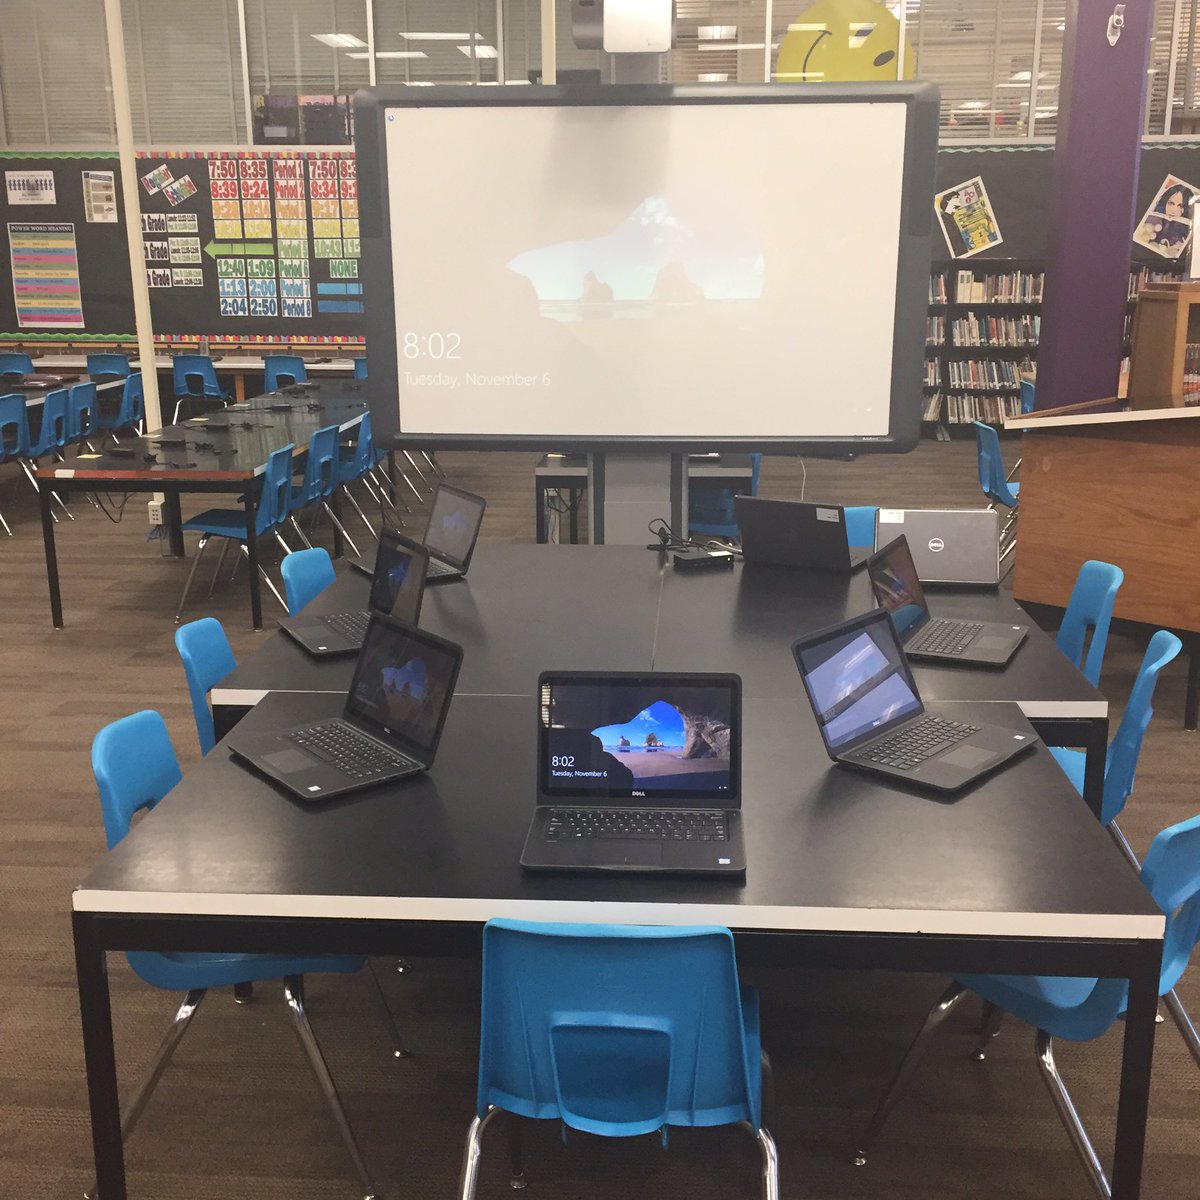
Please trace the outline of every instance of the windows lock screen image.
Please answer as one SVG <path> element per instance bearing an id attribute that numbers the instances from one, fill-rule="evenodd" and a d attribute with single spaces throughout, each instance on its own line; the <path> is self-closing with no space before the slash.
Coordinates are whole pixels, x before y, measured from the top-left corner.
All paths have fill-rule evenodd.
<path id="1" fill-rule="evenodd" d="M 455 669 L 454 658 L 438 647 L 421 643 L 388 630 L 377 630 L 364 646 L 359 659 L 351 695 L 352 710 L 355 716 L 391 730 L 423 747 L 430 747 L 436 739 L 440 714 L 447 700 Z"/>

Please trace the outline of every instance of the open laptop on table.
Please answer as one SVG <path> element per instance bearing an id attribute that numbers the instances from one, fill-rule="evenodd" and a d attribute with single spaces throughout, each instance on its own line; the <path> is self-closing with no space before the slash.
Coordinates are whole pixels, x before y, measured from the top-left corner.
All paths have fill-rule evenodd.
<path id="1" fill-rule="evenodd" d="M 1004 666 L 1028 634 L 1028 625 L 972 621 L 954 618 L 931 618 L 923 589 L 905 537 L 901 536 L 870 557 L 867 564 L 868 574 L 878 604 L 890 614 L 906 654 L 911 658 L 943 662 L 952 661 L 977 665 Z"/>
<path id="2" fill-rule="evenodd" d="M 849 572 L 863 565 L 873 547 L 850 547 L 843 506 L 744 496 L 734 496 L 734 506 L 745 562 Z"/>
<path id="3" fill-rule="evenodd" d="M 390 615 L 409 625 L 417 625 L 424 590 L 427 553 L 423 546 L 391 529 L 384 529 L 381 533 L 367 609 L 347 611 L 322 616 L 304 615 L 279 620 L 280 628 L 311 654 L 318 657 L 359 652 L 372 614 L 376 612 Z"/>
<path id="4" fill-rule="evenodd" d="M 956 792 L 1036 744 L 1037 735 L 998 726 L 977 725 L 926 712 L 888 612 L 878 609 L 795 640 L 791 648 L 827 750 L 834 762 L 943 791 Z"/>
<path id="5" fill-rule="evenodd" d="M 377 613 L 372 615 L 341 717 L 271 733 L 239 736 L 236 728 L 228 737 L 231 754 L 254 770 L 274 780 L 303 801 L 317 801 L 425 772 L 432 765 L 453 693 L 462 657 L 461 646 Z"/>
<path id="6" fill-rule="evenodd" d="M 880 508 L 877 513 L 875 531 L 875 548 L 880 549 L 900 535 L 905 535 L 920 580 L 924 583 L 940 583 L 997 586 L 1000 578 L 999 531 L 999 513 L 993 509 L 944 510 L 930 509 L 894 509 Z"/>
<path id="7" fill-rule="evenodd" d="M 476 542 L 486 506 L 486 500 L 472 493 L 441 483 L 431 502 L 427 525 L 422 540 L 429 554 L 426 580 L 430 582 L 461 578 L 466 574 Z M 372 573 L 372 562 L 364 556 L 353 560 L 351 565 L 368 574 Z"/>
<path id="8" fill-rule="evenodd" d="M 538 802 L 521 857 L 522 866 L 531 870 L 674 872 L 727 875 L 746 870 L 740 808 L 741 682 L 736 675 L 547 672 L 540 676 L 538 690 Z"/>

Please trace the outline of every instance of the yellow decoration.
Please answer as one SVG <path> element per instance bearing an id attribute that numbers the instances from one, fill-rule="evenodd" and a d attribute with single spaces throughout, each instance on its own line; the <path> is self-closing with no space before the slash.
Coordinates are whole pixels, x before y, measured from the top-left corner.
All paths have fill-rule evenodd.
<path id="1" fill-rule="evenodd" d="M 780 82 L 871 81 L 896 80 L 901 23 L 884 4 L 873 0 L 819 0 L 791 24 L 778 52 L 775 77 Z M 905 39 L 904 79 L 912 79 L 916 75 L 913 48 Z"/>

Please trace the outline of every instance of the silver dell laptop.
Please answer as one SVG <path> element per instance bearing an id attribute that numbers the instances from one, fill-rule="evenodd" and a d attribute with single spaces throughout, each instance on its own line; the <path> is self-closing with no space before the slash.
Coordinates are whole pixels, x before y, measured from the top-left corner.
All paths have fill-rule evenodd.
<path id="1" fill-rule="evenodd" d="M 875 531 L 875 550 L 881 549 L 902 534 L 906 537 L 919 578 L 924 583 L 966 584 L 996 586 L 1000 580 L 999 515 L 995 510 L 881 509 L 877 513 Z"/>

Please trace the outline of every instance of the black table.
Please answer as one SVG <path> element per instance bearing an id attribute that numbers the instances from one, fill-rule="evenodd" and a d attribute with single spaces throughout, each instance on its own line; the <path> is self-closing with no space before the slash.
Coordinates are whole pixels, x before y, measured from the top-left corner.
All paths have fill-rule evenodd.
<path id="1" fill-rule="evenodd" d="M 297 457 L 305 453 L 313 432 L 335 422 L 344 431 L 357 425 L 368 408 L 364 382 L 351 380 L 320 383 L 297 393 L 273 393 L 129 440 L 123 445 L 136 451 L 134 458 L 107 453 L 37 470 L 52 619 L 56 629 L 64 625 L 51 499 L 51 492 L 88 491 L 163 493 L 166 497 L 165 527 L 172 555 L 184 554 L 180 500 L 181 493 L 236 493 L 245 512 L 253 628 L 262 628 L 261 598 L 255 530 L 257 502 L 266 461 L 275 450 L 293 443 Z M 163 439 L 183 439 L 183 445 L 162 446 Z"/>
<path id="2" fill-rule="evenodd" d="M 959 972 L 1057 973 L 1130 979 L 1112 1185 L 1116 1200 L 1134 1200 L 1139 1195 L 1164 918 L 1043 746 L 949 803 L 834 768 L 826 760 L 813 719 L 793 700 L 760 696 L 752 685 L 745 703 L 744 785 L 748 872 L 744 881 L 524 875 L 517 860 L 535 797 L 533 696 L 456 694 L 434 769 L 423 777 L 318 808 L 302 807 L 234 763 L 221 744 L 97 867 L 73 896 L 73 923 L 97 1174 L 104 1200 L 126 1200 L 105 952 L 118 949 L 371 954 L 479 954 L 482 923 L 493 915 L 543 920 L 726 925 L 735 930 L 741 958 L 787 965 Z M 272 694 L 244 720 L 261 731 L 337 712 L 341 701 L 329 694 Z M 1015 704 L 954 705 L 955 715 L 1027 727 Z"/>
<path id="3" fill-rule="evenodd" d="M 542 669 L 714 670 L 741 674 L 745 695 L 804 703 L 800 681 L 787 648 L 796 636 L 874 607 L 865 573 L 850 575 L 737 565 L 730 571 L 681 575 L 662 556 L 639 547 L 479 544 L 466 580 L 427 587 L 420 621 L 425 628 L 462 644 L 466 651 L 458 692 L 532 694 Z M 923 664 L 914 666 L 915 679 L 926 701 L 1015 701 L 1049 745 L 1083 746 L 1088 754 L 1084 796 L 1099 814 L 1108 731 L 1107 702 L 1006 593 L 993 589 L 930 589 L 934 613 L 1031 624 L 1029 637 L 1004 670 Z M 354 669 L 354 657 L 313 659 L 288 637 L 278 633 L 213 690 L 211 699 L 220 736 L 268 691 L 324 691 L 345 695 Z M 358 572 L 346 572 L 305 610 L 315 615 L 366 608 L 369 580 Z"/>

